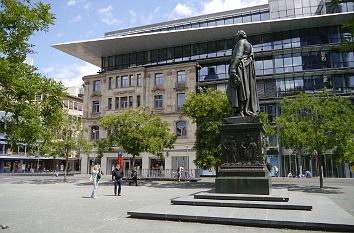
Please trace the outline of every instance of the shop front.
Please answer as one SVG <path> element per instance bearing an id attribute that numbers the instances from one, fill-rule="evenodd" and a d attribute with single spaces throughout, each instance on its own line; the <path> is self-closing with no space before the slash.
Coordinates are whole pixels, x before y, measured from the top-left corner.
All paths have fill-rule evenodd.
<path id="1" fill-rule="evenodd" d="M 4 155 L 0 155 L 0 173 L 46 173 L 58 171 L 63 173 L 65 166 L 65 158 L 58 158 L 35 156 L 24 156 Z M 80 164 L 79 159 L 75 158 L 70 158 L 68 165 L 68 172 L 80 172 Z"/>

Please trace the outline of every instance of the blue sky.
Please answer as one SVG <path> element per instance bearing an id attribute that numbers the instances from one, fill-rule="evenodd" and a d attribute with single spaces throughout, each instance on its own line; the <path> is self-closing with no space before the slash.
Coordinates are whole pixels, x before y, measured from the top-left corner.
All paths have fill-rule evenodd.
<path id="1" fill-rule="evenodd" d="M 55 0 L 42 0 L 42 2 L 51 4 L 52 10 L 56 17 L 55 25 L 50 26 L 48 33 L 40 32 L 31 38 L 30 42 L 35 45 L 34 49 L 35 53 L 30 55 L 34 62 L 34 66 L 38 67 L 39 72 L 49 77 L 63 82 L 65 86 L 73 86 L 82 84 L 82 76 L 90 74 L 95 74 L 99 68 L 50 47 L 54 44 L 66 42 L 93 39 L 103 37 L 104 33 L 110 31 L 160 22 L 204 14 L 211 13 L 267 3 L 267 0 L 158 0 Z"/>

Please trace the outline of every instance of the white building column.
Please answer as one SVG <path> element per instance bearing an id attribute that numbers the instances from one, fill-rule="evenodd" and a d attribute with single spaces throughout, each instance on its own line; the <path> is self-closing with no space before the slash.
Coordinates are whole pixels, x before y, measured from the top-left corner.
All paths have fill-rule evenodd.
<path id="1" fill-rule="evenodd" d="M 88 174 L 87 167 L 88 159 L 88 155 L 85 154 L 81 154 L 81 174 Z"/>

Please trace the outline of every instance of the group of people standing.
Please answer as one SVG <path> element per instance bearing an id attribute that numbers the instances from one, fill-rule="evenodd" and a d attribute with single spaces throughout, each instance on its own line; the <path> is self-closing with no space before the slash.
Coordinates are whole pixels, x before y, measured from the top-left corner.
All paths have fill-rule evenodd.
<path id="1" fill-rule="evenodd" d="M 112 171 L 112 180 L 114 184 L 114 195 L 117 196 L 121 196 L 121 192 L 122 188 L 121 188 L 124 175 L 123 169 L 117 164 L 113 170 Z M 100 165 L 94 165 L 92 168 L 91 172 L 90 181 L 93 182 L 93 192 L 92 190 L 91 198 L 97 198 L 96 193 L 99 181 L 100 180 L 103 173 L 101 170 Z M 131 181 L 129 181 L 129 186 L 133 182 L 137 186 L 138 186 L 137 179 L 138 181 L 137 173 L 136 169 L 134 169 L 131 174 Z"/>

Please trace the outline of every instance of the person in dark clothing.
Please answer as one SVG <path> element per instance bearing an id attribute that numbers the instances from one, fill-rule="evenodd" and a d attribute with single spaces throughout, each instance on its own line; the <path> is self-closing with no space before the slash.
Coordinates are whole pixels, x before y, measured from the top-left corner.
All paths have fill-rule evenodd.
<path id="1" fill-rule="evenodd" d="M 138 186 L 137 181 L 138 180 L 137 173 L 136 169 L 135 168 L 132 170 L 131 177 L 131 181 L 129 181 L 129 185 L 131 185 L 132 182 L 135 183 L 136 186 Z"/>
<path id="2" fill-rule="evenodd" d="M 124 175 L 123 171 L 118 164 L 114 170 L 113 169 L 112 175 L 112 179 L 114 182 L 114 194 L 117 195 L 117 190 L 118 192 L 118 196 L 121 196 L 121 188 L 122 180 Z"/>

